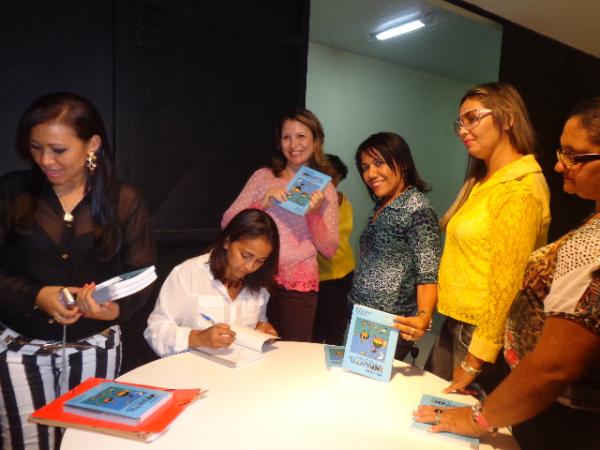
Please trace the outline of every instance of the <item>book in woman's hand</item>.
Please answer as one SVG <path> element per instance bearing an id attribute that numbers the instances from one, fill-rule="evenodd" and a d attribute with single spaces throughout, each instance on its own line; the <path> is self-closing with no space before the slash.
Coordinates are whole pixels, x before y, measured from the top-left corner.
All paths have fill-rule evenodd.
<path id="1" fill-rule="evenodd" d="M 327 184 L 331 181 L 331 177 L 308 167 L 302 165 L 287 186 L 288 199 L 284 202 L 277 204 L 280 206 L 298 215 L 305 215 L 309 208 L 310 197 L 313 192 L 317 190 L 323 190 Z"/>
<path id="2" fill-rule="evenodd" d="M 146 287 L 156 280 L 157 277 L 154 265 L 148 267 L 129 272 L 112 278 L 97 285 L 92 295 L 95 301 L 100 304 L 120 299 L 138 292 Z"/>

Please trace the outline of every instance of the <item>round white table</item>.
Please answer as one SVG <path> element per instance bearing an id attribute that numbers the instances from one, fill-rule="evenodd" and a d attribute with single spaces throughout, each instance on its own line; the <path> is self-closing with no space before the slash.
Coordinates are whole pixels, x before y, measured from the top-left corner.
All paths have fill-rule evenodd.
<path id="1" fill-rule="evenodd" d="M 380 382 L 337 368 L 326 370 L 323 345 L 292 342 L 277 342 L 264 358 L 250 365 L 233 369 L 210 361 L 194 352 L 188 352 L 161 359 L 140 367 L 122 376 L 118 380 L 174 388 L 205 388 L 209 392 L 180 415 L 166 433 L 150 444 L 74 429 L 66 430 L 61 450 L 154 449 L 292 450 L 347 449 L 374 450 L 448 449 L 465 448 L 411 429 L 412 412 L 419 403 L 422 394 L 426 393 L 473 404 L 474 399 L 465 396 L 440 394 L 447 382 L 429 373 L 396 360 L 391 383 Z M 479 449 L 519 449 L 514 439 L 505 431 L 482 441 Z"/>

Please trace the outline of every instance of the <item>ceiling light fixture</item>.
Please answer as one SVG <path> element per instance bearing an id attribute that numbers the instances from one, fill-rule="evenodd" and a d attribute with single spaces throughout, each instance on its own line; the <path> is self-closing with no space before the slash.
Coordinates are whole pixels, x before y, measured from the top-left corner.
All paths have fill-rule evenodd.
<path id="1" fill-rule="evenodd" d="M 417 19 L 393 27 L 382 31 L 375 34 L 374 37 L 378 40 L 384 40 L 392 38 L 421 28 L 425 26 L 425 23 L 421 19 Z"/>

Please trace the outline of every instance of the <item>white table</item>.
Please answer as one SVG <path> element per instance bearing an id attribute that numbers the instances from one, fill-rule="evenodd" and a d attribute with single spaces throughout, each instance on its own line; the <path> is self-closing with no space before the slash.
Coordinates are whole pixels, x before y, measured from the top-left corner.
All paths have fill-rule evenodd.
<path id="1" fill-rule="evenodd" d="M 123 375 L 119 380 L 175 388 L 190 388 L 199 387 L 210 390 L 205 397 L 189 407 L 172 425 L 166 433 L 150 444 L 89 432 L 71 429 L 65 433 L 61 450 L 169 449 L 280 450 L 358 449 L 362 450 L 421 449 L 431 450 L 462 448 L 430 436 L 410 430 L 412 413 L 424 392 L 469 403 L 475 401 L 464 396 L 439 394 L 447 382 L 429 373 L 396 361 L 392 381 L 384 383 L 338 369 L 326 370 L 322 345 L 292 342 L 279 342 L 261 360 L 248 366 L 232 369 L 207 360 L 195 353 L 184 353 L 155 361 Z M 480 449 L 518 449 L 517 443 L 506 432 L 480 444 Z"/>

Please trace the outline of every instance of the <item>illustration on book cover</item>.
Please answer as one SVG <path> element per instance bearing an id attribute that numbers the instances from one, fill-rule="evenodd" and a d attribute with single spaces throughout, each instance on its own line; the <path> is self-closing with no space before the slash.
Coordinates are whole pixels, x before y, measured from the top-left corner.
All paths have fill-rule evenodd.
<path id="1" fill-rule="evenodd" d="M 102 407 L 108 410 L 121 411 L 127 410 L 131 411 L 139 408 L 145 404 L 152 401 L 156 395 L 142 390 L 138 390 L 114 386 L 110 386 L 97 394 L 83 401 L 81 405 L 86 405 Z M 147 397 L 140 401 L 145 396 Z"/>
<path id="2" fill-rule="evenodd" d="M 381 324 L 362 319 L 356 321 L 354 330 L 352 330 L 351 352 L 375 360 L 380 361 L 384 360 L 388 345 L 390 333 L 390 328 Z"/>

